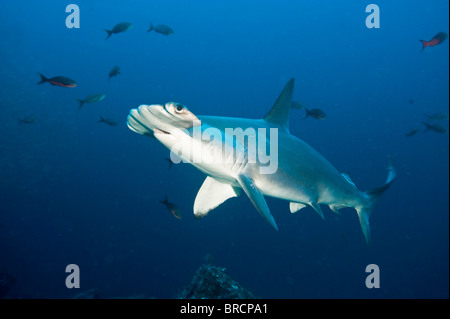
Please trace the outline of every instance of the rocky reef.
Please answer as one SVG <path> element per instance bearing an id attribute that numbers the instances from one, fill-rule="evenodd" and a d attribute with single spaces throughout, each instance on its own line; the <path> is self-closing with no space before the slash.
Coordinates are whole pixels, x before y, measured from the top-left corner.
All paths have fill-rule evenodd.
<path id="1" fill-rule="evenodd" d="M 256 297 L 249 291 L 229 276 L 226 272 L 226 268 L 215 266 L 209 263 L 207 263 L 200 266 L 200 267 L 196 272 L 190 284 L 179 291 L 175 298 L 180 299 L 256 299 Z"/>

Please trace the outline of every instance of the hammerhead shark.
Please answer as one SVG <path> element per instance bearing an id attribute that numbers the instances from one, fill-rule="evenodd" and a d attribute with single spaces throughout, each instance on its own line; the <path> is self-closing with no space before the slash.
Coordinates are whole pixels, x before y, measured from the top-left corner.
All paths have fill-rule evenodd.
<path id="1" fill-rule="evenodd" d="M 356 210 L 366 243 L 370 245 L 371 241 L 369 218 L 378 199 L 392 183 L 396 175 L 395 167 L 389 162 L 387 179 L 384 185 L 368 191 L 360 191 L 346 174 L 342 174 L 320 154 L 306 143 L 289 133 L 289 117 L 295 80 L 291 78 L 287 83 L 272 108 L 263 119 L 253 119 L 210 116 L 196 116 L 181 103 L 169 102 L 165 104 L 141 105 L 136 109 L 132 109 L 127 119 L 128 127 L 134 132 L 155 138 L 168 148 L 174 156 L 173 160 L 178 159 L 191 164 L 207 175 L 194 201 L 194 217 L 203 217 L 228 199 L 239 195 L 242 189 L 263 218 L 277 231 L 278 227 L 266 202 L 264 195 L 286 200 L 290 202 L 290 212 L 294 213 L 305 207 L 311 207 L 324 219 L 321 205 L 328 205 L 333 212 L 339 214 L 339 208 L 352 207 Z M 269 149 L 270 156 L 266 155 Z"/>

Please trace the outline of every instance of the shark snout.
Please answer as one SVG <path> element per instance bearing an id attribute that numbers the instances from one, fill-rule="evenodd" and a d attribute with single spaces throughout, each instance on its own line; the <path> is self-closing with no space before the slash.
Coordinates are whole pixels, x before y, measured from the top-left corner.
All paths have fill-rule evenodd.
<path id="1" fill-rule="evenodd" d="M 130 129 L 140 134 L 148 135 L 150 130 L 152 134 L 159 133 L 171 134 L 175 131 L 182 129 L 187 129 L 192 127 L 201 125 L 201 121 L 181 103 L 170 102 L 163 105 L 158 104 L 148 105 L 141 105 L 136 109 L 132 109 L 128 118 L 127 124 Z"/>
<path id="2" fill-rule="evenodd" d="M 155 132 L 155 130 L 167 132 L 168 127 L 167 122 L 164 113 L 167 113 L 163 105 L 141 105 L 136 109 L 132 109 L 128 117 L 127 123 L 129 128 L 134 131 L 141 134 L 148 134 L 150 130 L 151 132 Z"/>

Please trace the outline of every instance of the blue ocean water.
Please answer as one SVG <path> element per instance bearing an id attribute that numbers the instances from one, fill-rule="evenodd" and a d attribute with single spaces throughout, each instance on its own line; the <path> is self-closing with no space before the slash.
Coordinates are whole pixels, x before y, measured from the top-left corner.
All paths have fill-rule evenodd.
<path id="1" fill-rule="evenodd" d="M 153 298 L 173 298 L 179 289 L 187 285 L 207 254 L 214 256 L 214 264 L 226 267 L 229 275 L 260 298 L 449 298 L 449 135 L 422 131 L 407 139 L 404 134 L 416 127 L 423 128 L 424 114 L 449 113 L 449 41 L 422 51 L 419 39 L 429 40 L 440 31 L 448 32 L 449 1 L 376 0 L 380 10 L 380 28 L 368 29 L 365 23 L 367 2 L 350 0 L 340 1 L 249 0 L 243 1 L 148 1 L 74 0 L 3 2 L 0 17 L 2 36 L 0 43 L 0 266 L 16 278 L 6 298 L 70 298 L 80 292 L 97 288 L 102 298 L 142 295 Z M 348 173 L 361 191 L 383 184 L 389 157 L 397 164 L 398 178 L 380 200 L 371 217 L 372 247 L 366 247 L 355 210 L 346 207 L 340 217 L 324 206 L 324 221 L 310 207 L 291 215 L 287 201 L 266 197 L 280 231 L 272 231 L 245 195 L 229 200 L 202 219 L 193 219 L 192 205 L 205 175 L 185 163 L 168 168 L 168 150 L 156 140 L 136 134 L 125 126 L 129 110 L 143 104 L 182 102 L 195 114 L 255 118 L 262 118 L 270 109 L 289 78 L 295 77 L 294 99 L 311 108 L 320 108 L 328 114 L 327 120 L 303 119 L 304 110 L 291 110 L 290 132 L 304 140 L 327 158 L 338 170 Z M 39 84 L 39 72 L 48 77 L 60 75 L 75 79 L 79 85 L 75 89 Z M 72 2 L 80 7 L 80 29 L 67 29 L 65 8 Z M 67 264 L 77 264 L 80 269 L 80 289 L 68 289 L 65 284 Z M 380 271 L 380 288 L 368 289 L 365 284 L 367 264 L 378 264 Z M 179 206 L 184 218 L 176 220 L 159 201 L 166 196 Z M 134 23 L 132 30 L 112 35 L 107 41 L 105 30 L 123 21 Z M 78 108 L 77 100 L 98 92 L 106 94 L 105 100 Z M 168 24 L 176 32 L 169 36 L 147 31 L 150 24 Z M 116 128 L 98 122 L 100 116 L 118 121 Z M 122 73 L 108 80 L 108 72 L 117 64 Z M 18 119 L 33 115 L 38 119 L 33 123 L 18 123 Z M 437 122 L 448 129 L 448 119 Z"/>

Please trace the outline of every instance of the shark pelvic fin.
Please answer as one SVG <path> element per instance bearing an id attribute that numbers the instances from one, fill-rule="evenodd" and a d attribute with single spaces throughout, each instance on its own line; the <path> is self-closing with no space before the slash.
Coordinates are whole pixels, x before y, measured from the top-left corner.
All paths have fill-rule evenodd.
<path id="1" fill-rule="evenodd" d="M 276 230 L 278 230 L 277 225 L 271 213 L 263 195 L 260 190 L 256 187 L 251 179 L 244 175 L 240 175 L 236 177 L 236 178 L 240 185 L 247 195 L 257 210 L 266 221 Z"/>
<path id="2" fill-rule="evenodd" d="M 222 183 L 213 178 L 208 176 L 205 180 L 196 196 L 194 204 L 194 216 L 198 218 L 206 216 L 208 212 L 217 207 L 228 199 L 233 197 L 237 197 L 239 194 L 238 188 L 233 187 L 229 184 Z"/>
<path id="3" fill-rule="evenodd" d="M 264 118 L 264 120 L 270 123 L 281 127 L 285 129 L 289 132 L 289 113 L 291 108 L 292 100 L 294 85 L 294 78 L 291 78 L 286 85 L 276 101 L 272 108 L 269 112 Z"/>
<path id="4" fill-rule="evenodd" d="M 302 203 L 292 202 L 290 202 L 290 209 L 291 213 L 295 213 L 305 207 L 307 207 L 307 205 Z"/>

